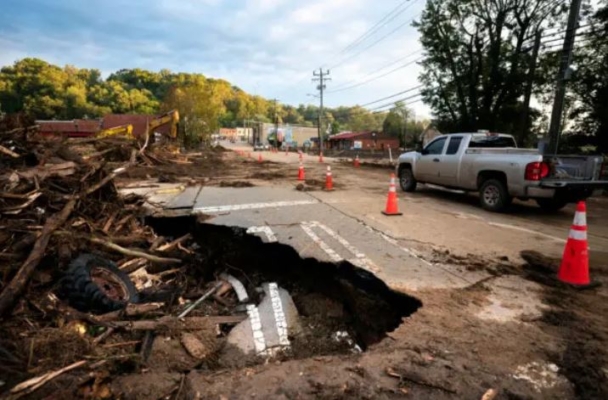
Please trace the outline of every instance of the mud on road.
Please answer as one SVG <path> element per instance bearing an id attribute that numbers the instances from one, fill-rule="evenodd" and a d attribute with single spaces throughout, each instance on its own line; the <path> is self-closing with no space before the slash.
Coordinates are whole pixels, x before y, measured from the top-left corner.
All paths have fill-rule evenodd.
<path id="1" fill-rule="evenodd" d="M 225 341 L 229 328 L 206 330 L 211 336 L 198 338 L 212 350 L 213 356 L 202 362 L 192 359 L 180 344 L 178 335 L 167 329 L 155 339 L 156 346 L 147 362 L 141 362 L 140 346 L 145 337 L 137 332 L 115 334 L 104 344 L 102 355 L 90 336 L 79 334 L 80 326 L 51 326 L 53 336 L 45 329 L 33 341 L 24 340 L 19 350 L 11 348 L 26 365 L 31 350 L 36 352 L 31 367 L 35 374 L 79 360 L 83 355 L 106 364 L 93 375 L 83 370 L 64 374 L 28 398 L 50 396 L 140 399 L 159 398 L 267 398 L 384 399 L 401 398 L 424 399 L 479 399 L 491 389 L 497 393 L 496 399 L 607 399 L 608 337 L 608 259 L 592 248 L 591 276 L 604 285 L 583 291 L 561 285 L 553 279 L 558 265 L 553 257 L 562 244 L 546 241 L 537 246 L 531 236 L 513 239 L 522 232 L 506 231 L 499 238 L 491 236 L 496 228 L 488 226 L 469 205 L 453 206 L 446 198 L 427 200 L 421 192 L 401 220 L 379 223 L 375 219 L 377 199 L 381 207 L 386 193 L 385 171 L 377 168 L 354 170 L 348 165 L 334 167 L 334 178 L 339 185 L 331 200 L 337 214 L 353 215 L 355 209 L 364 209 L 356 216 L 363 224 L 392 231 L 401 243 L 407 243 L 418 255 L 434 265 L 450 265 L 483 277 L 464 287 L 412 290 L 405 287 L 390 287 L 370 274 L 347 263 L 337 265 L 301 258 L 292 248 L 278 244 L 265 244 L 236 227 L 218 227 L 185 218 L 147 223 L 161 235 L 175 238 L 190 232 L 198 245 L 188 247 L 187 267 L 173 282 L 184 296 L 195 298 L 225 269 L 239 278 L 254 297 L 263 282 L 275 281 L 291 294 L 304 327 L 300 337 L 291 337 L 292 351 L 271 359 L 234 357 Z M 142 179 L 234 187 L 282 186 L 296 188 L 294 164 L 243 159 L 230 152 L 218 152 L 201 163 L 160 168 L 160 174 L 146 167 L 122 182 L 129 183 Z M 413 219 L 424 221 L 445 221 L 446 226 L 460 222 L 464 230 L 424 231 Z M 226 313 L 237 303 L 234 297 L 202 307 L 200 311 Z M 307 176 L 317 184 L 323 181 L 325 165 L 307 164 Z M 354 345 L 332 339 L 336 331 L 346 331 L 363 352 L 354 351 Z M 533 259 L 519 257 L 520 251 L 546 247 L 552 250 Z M 469 230 L 469 239 L 486 236 L 486 242 L 462 246 L 465 228 Z M 178 309 L 179 297 L 169 285 L 169 298 L 162 299 Z M 28 305 L 36 314 L 45 312 L 37 297 Z M 61 345 L 70 342 L 69 350 Z"/>

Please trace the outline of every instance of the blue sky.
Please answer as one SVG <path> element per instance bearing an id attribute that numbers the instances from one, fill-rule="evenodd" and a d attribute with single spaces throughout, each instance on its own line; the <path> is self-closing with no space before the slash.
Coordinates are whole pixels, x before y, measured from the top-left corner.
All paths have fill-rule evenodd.
<path id="1" fill-rule="evenodd" d="M 157 71 L 166 67 L 172 71 L 197 72 L 216 78 L 223 78 L 249 92 L 292 104 L 309 103 L 319 101 L 306 95 L 315 93 L 315 85 L 310 81 L 312 70 L 321 66 L 330 67 L 332 81 L 328 83 L 326 102 L 329 106 L 364 104 L 416 86 L 419 68 L 415 63 L 388 75 L 353 88 L 348 87 L 376 77 L 415 60 L 420 56 L 418 34 L 410 25 L 411 20 L 419 15 L 424 5 L 424 0 L 390 0 L 85 0 L 2 0 L 0 15 L 0 65 L 7 65 L 22 57 L 38 57 L 60 65 L 70 64 L 80 67 L 100 69 L 105 76 L 121 68 L 142 68 Z M 398 14 L 366 40 L 347 50 L 342 51 L 397 6 Z M 421 102 L 411 104 L 419 117 L 428 116 L 429 111 Z"/>

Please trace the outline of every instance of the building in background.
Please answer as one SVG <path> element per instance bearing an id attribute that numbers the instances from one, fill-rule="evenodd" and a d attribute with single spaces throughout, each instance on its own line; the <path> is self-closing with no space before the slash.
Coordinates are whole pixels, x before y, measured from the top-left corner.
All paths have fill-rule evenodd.
<path id="1" fill-rule="evenodd" d="M 93 136 L 101 129 L 100 124 L 101 124 L 100 120 L 93 119 L 89 120 L 81 119 L 77 119 L 73 120 L 66 120 L 62 121 L 54 120 L 37 120 L 35 124 L 39 126 L 39 131 L 41 135 L 48 136 L 84 137 L 89 137 Z"/>
<path id="2" fill-rule="evenodd" d="M 219 133 L 220 137 L 222 137 L 228 140 L 236 140 L 237 130 L 238 129 L 232 128 L 220 128 Z"/>
<path id="3" fill-rule="evenodd" d="M 316 127 L 309 127 L 294 125 L 279 124 L 277 132 L 277 125 L 270 123 L 265 123 L 257 122 L 252 124 L 252 132 L 251 139 L 247 141 L 251 144 L 258 142 L 265 144 L 277 142 L 279 146 L 288 145 L 291 147 L 303 147 L 307 143 L 311 143 L 312 139 L 317 138 L 318 134 L 318 131 Z"/>
<path id="4" fill-rule="evenodd" d="M 394 137 L 389 136 L 381 132 L 373 131 L 365 131 L 363 132 L 344 132 L 334 135 L 329 138 L 329 148 L 339 150 L 388 150 L 388 148 L 395 149 L 399 149 L 399 139 Z"/>

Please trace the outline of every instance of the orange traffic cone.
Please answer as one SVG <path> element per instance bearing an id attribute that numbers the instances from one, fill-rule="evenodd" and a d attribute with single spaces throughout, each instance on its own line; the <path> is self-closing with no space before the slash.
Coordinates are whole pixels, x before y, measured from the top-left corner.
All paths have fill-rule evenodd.
<path id="1" fill-rule="evenodd" d="M 395 175 L 391 174 L 390 184 L 386 206 L 386 210 L 381 213 L 388 216 L 392 216 L 403 215 L 399 211 L 398 204 L 398 200 L 396 191 L 395 180 Z"/>
<path id="2" fill-rule="evenodd" d="M 323 154 L 324 153 L 320 152 L 319 157 L 319 163 L 323 163 L 324 162 L 323 159 Z"/>
<path id="3" fill-rule="evenodd" d="M 562 282 L 575 285 L 590 285 L 589 266 L 589 258 L 587 236 L 586 211 L 586 205 L 584 201 L 580 201 L 577 205 L 576 211 L 573 223 L 571 227 L 566 245 L 564 250 L 563 257 L 560 268 L 558 272 L 558 277 Z"/>
<path id="4" fill-rule="evenodd" d="M 262 154 L 260 153 L 258 157 L 258 163 L 262 163 L 263 159 L 262 158 Z"/>
<path id="5" fill-rule="evenodd" d="M 300 162 L 298 173 L 298 181 L 305 181 L 305 172 L 303 164 Z"/>
<path id="6" fill-rule="evenodd" d="M 357 154 L 354 160 L 354 167 L 358 168 L 359 166 L 360 168 L 360 162 L 359 157 Z"/>
<path id="7" fill-rule="evenodd" d="M 333 191 L 333 180 L 332 175 L 331 168 L 328 164 L 327 169 L 326 178 L 325 189 L 323 190 L 328 191 Z"/>
<path id="8" fill-rule="evenodd" d="M 303 154 L 300 150 L 298 153 L 299 153 L 299 161 L 302 162 L 303 160 Z"/>

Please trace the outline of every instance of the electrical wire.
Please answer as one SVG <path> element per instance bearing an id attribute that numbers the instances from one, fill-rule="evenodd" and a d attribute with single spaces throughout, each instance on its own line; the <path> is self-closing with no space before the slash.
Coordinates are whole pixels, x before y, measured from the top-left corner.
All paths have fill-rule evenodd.
<path id="1" fill-rule="evenodd" d="M 424 99 L 420 98 L 402 104 L 405 106 L 406 106 L 423 101 L 423 100 Z M 379 114 L 384 113 L 388 111 L 390 111 L 390 109 L 386 109 L 386 110 L 373 111 L 372 113 L 375 114 Z"/>
<path id="2" fill-rule="evenodd" d="M 385 26 L 396 18 L 404 12 L 419 0 L 403 0 L 398 6 L 393 9 L 388 13 L 380 20 L 376 24 L 370 28 L 363 34 L 356 39 L 350 44 L 340 51 L 339 54 L 342 54 L 354 48 L 359 44 L 363 42 L 376 33 L 380 29 Z M 412 1 L 408 6 L 403 9 L 399 11 L 398 10 L 409 1 Z"/>
<path id="3" fill-rule="evenodd" d="M 398 59 L 390 63 L 375 71 L 371 72 L 367 74 L 362 78 L 364 78 L 367 76 L 373 75 L 393 66 L 394 65 L 398 64 L 398 63 L 407 59 L 416 54 L 420 53 L 425 49 L 421 48 Z M 336 87 L 331 91 L 327 92 L 330 93 L 334 91 L 337 91 L 347 86 L 358 83 L 358 82 L 353 81 L 342 84 L 341 84 Z"/>
<path id="4" fill-rule="evenodd" d="M 352 89 L 358 87 L 387 76 L 402 69 L 415 63 L 421 60 L 421 58 L 411 61 L 394 69 L 387 72 L 383 74 L 349 86 L 338 89 L 331 91 L 326 92 L 329 93 L 335 93 L 344 91 Z"/>
<path id="5" fill-rule="evenodd" d="M 368 50 L 384 40 L 405 26 L 409 24 L 414 21 L 414 19 L 418 17 L 421 13 L 419 13 L 411 19 L 399 25 L 394 29 L 388 33 L 361 50 L 343 59 L 337 63 L 329 67 L 330 70 L 338 67 L 342 65 L 346 62 L 350 60 Z"/>
<path id="6" fill-rule="evenodd" d="M 412 91 L 422 88 L 425 85 L 420 85 L 403 91 L 383 98 L 370 102 L 369 102 L 359 106 L 361 107 L 366 107 L 373 104 L 389 99 L 393 98 Z"/>
<path id="7" fill-rule="evenodd" d="M 598 33 L 599 32 L 595 31 L 589 30 L 590 31 L 581 32 L 577 32 L 575 36 L 575 37 L 579 38 L 584 38 L 591 37 Z M 564 41 L 566 37 L 560 37 L 541 42 L 541 45 L 545 45 L 549 43 L 551 43 L 559 41 Z"/>
<path id="8" fill-rule="evenodd" d="M 392 106 L 397 103 L 416 98 L 421 96 L 421 93 L 416 93 L 416 94 L 403 98 L 396 100 L 378 107 L 373 108 L 369 111 L 373 111 L 380 110 L 380 109 Z"/>

